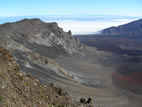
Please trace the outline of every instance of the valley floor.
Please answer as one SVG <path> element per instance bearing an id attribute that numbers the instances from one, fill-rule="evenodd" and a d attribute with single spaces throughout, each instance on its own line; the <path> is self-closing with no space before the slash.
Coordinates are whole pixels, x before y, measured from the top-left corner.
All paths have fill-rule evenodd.
<path id="1" fill-rule="evenodd" d="M 142 96 L 139 96 L 135 94 L 120 88 L 115 85 L 112 81 L 112 74 L 114 71 L 115 67 L 103 66 L 97 63 L 95 63 L 96 59 L 94 61 L 92 57 L 92 59 L 87 61 L 88 60 L 79 59 L 76 57 L 72 58 L 60 56 L 57 60 L 58 63 L 69 72 L 72 73 L 73 77 L 72 76 L 72 81 L 68 81 L 70 82 L 65 81 L 65 84 L 61 84 L 65 89 L 71 93 L 72 93 L 72 96 L 77 100 L 82 97 L 92 97 L 94 102 L 95 107 L 141 107 L 142 105 L 141 100 L 142 102 Z"/>

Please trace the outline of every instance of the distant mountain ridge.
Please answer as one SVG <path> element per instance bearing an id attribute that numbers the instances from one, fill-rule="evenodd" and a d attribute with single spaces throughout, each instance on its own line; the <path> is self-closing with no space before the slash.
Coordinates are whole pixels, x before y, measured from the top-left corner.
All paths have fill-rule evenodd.
<path id="1" fill-rule="evenodd" d="M 128 36 L 142 36 L 142 19 L 141 19 L 139 20 L 138 20 L 131 22 L 127 24 L 121 25 L 117 27 L 111 27 L 103 30 L 102 33 L 102 34 L 107 35 L 117 35 L 121 36 L 119 35 Z"/>
<path id="2" fill-rule="evenodd" d="M 141 55 L 142 53 L 142 19 L 138 20 L 131 22 L 127 24 L 121 25 L 117 27 L 111 27 L 103 30 L 101 34 L 87 35 L 80 35 L 76 36 L 79 37 L 81 42 L 82 43 L 86 45 L 95 47 L 101 50 L 109 51 L 114 52 L 121 54 L 125 54 L 134 55 Z"/>

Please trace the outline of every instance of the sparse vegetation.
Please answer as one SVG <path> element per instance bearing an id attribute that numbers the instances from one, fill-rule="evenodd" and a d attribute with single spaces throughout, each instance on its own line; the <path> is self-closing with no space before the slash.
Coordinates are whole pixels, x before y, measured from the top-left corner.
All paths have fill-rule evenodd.
<path id="1" fill-rule="evenodd" d="M 3 98 L 0 94 L 0 102 L 1 102 Z"/>
<path id="2" fill-rule="evenodd" d="M 70 107 L 74 106 L 75 107 L 79 107 L 76 102 L 73 102 L 70 96 L 60 87 L 58 87 L 54 85 L 47 86 L 43 85 L 34 77 L 28 74 L 28 75 L 21 72 L 19 72 L 19 67 L 15 62 L 15 61 L 9 52 L 4 49 L 0 49 L 0 54 L 2 54 L 2 56 L 0 56 L 0 63 L 1 61 L 0 68 L 0 82 L 1 86 L 0 91 L 1 93 L 0 98 L 0 102 L 3 101 L 3 103 L 0 103 L 0 107 L 5 107 L 3 106 L 9 107 L 13 107 L 26 106 L 31 107 L 34 105 L 38 106 L 39 107 L 66 107 L 70 106 Z M 2 98 L 4 97 L 5 99 Z"/>

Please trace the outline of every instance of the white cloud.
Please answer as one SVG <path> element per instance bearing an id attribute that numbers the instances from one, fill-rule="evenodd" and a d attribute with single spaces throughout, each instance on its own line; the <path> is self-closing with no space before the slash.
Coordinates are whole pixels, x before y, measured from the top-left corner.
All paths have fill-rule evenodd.
<path id="1" fill-rule="evenodd" d="M 60 20 L 56 21 L 60 27 L 61 27 L 66 31 L 67 31 L 71 30 L 73 34 L 90 34 L 97 33 L 103 29 L 106 28 L 113 26 L 117 26 L 120 25 L 125 24 L 134 20 L 135 19 L 114 19 L 112 20 L 102 20 L 90 21 L 86 21 L 70 20 Z"/>

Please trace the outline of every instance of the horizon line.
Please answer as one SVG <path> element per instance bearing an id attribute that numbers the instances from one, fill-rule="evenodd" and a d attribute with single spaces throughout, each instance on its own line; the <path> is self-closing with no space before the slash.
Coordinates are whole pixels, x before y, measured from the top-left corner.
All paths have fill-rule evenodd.
<path id="1" fill-rule="evenodd" d="M 111 18 L 118 17 L 131 17 L 129 18 L 133 17 L 131 18 L 136 17 L 141 17 L 142 19 L 142 15 L 119 15 L 105 14 L 103 15 L 99 14 L 101 15 L 97 14 L 99 15 L 95 14 L 87 14 L 73 15 L 67 15 L 59 14 L 61 15 L 55 14 L 50 14 L 48 15 L 4 15 L 0 16 L 1 18 L 16 17 L 44 17 L 59 18 L 70 18 L 74 17 L 75 18 L 91 18 L 96 17 L 94 18 L 99 17 L 104 17 L 108 18 L 113 17 Z"/>

